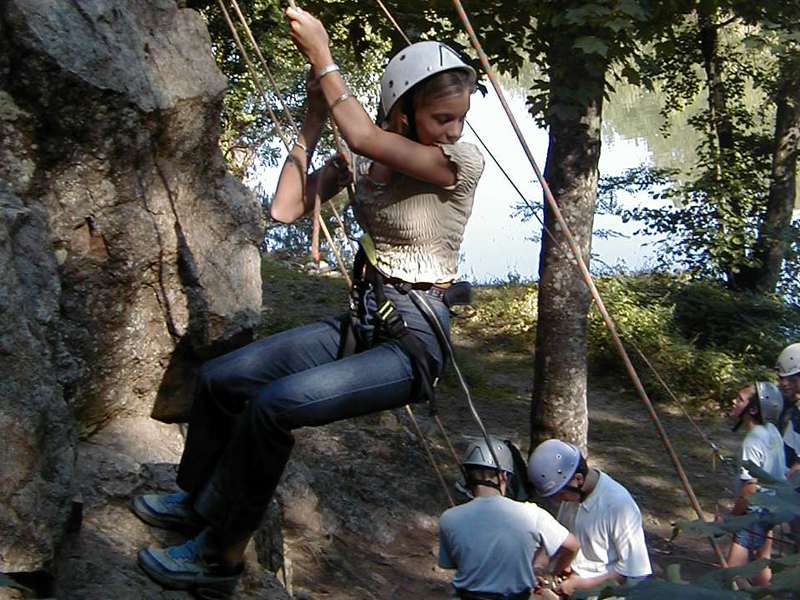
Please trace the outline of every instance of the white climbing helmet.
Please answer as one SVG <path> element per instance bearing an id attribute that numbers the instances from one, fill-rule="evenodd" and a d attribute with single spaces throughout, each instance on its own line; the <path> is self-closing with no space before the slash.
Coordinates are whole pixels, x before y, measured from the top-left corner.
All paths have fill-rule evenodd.
<path id="1" fill-rule="evenodd" d="M 485 439 L 481 438 L 469 444 L 465 452 L 462 464 L 466 467 L 477 467 L 482 468 L 497 469 L 497 466 L 487 444 Z M 513 459 L 510 450 L 506 444 L 494 437 L 490 437 L 492 448 L 500 464 L 500 469 L 509 473 L 514 473 Z"/>
<path id="2" fill-rule="evenodd" d="M 783 398 L 780 390 L 775 384 L 767 382 L 760 381 L 755 383 L 756 392 L 762 419 L 765 423 L 770 422 L 776 425 L 778 424 L 783 408 Z"/>
<path id="3" fill-rule="evenodd" d="M 779 355 L 777 360 L 776 369 L 780 377 L 788 377 L 800 373 L 800 343 L 795 343 L 786 347 Z"/>
<path id="4" fill-rule="evenodd" d="M 423 80 L 442 71 L 457 69 L 467 71 L 476 76 L 474 69 L 465 63 L 455 51 L 443 43 L 436 41 L 425 41 L 412 44 L 395 55 L 389 62 L 381 79 L 381 103 L 383 107 L 384 114 L 388 115 L 399 98 L 412 87 Z"/>
<path id="5" fill-rule="evenodd" d="M 569 443 L 556 439 L 550 439 L 540 444 L 534 451 L 530 458 L 528 465 L 528 480 L 533 484 L 540 496 L 549 497 L 561 491 L 573 478 L 581 460 L 581 452 L 577 447 Z"/>

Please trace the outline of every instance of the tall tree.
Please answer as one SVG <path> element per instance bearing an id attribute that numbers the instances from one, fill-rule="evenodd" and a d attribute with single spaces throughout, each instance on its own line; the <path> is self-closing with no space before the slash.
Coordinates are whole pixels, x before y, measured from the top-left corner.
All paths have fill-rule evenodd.
<path id="1" fill-rule="evenodd" d="M 654 194 L 674 200 L 671 207 L 633 211 L 632 216 L 644 221 L 646 230 L 666 236 L 661 250 L 664 261 L 679 264 L 698 277 L 724 280 L 732 289 L 771 292 L 800 272 L 796 259 L 797 226 L 791 221 L 796 195 L 798 57 L 800 53 L 800 34 L 795 26 L 800 18 L 800 6 L 795 3 L 753 3 L 736 0 L 702 0 L 685 19 L 676 20 L 659 37 L 653 46 L 653 60 L 643 71 L 662 83 L 667 98 L 665 114 L 692 101 L 699 94 L 707 94 L 707 108 L 689 121 L 703 134 L 698 163 L 682 174 L 685 184 L 645 169 L 632 172 L 629 181 L 646 188 L 652 182 L 669 185 L 669 189 L 656 189 Z M 785 284 L 780 287 L 782 294 L 792 291 Z"/>

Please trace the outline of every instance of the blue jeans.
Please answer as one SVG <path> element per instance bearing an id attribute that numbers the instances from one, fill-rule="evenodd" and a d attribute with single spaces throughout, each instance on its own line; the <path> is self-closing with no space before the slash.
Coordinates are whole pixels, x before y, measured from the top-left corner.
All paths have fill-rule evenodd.
<path id="1" fill-rule="evenodd" d="M 740 530 L 735 533 L 733 538 L 736 543 L 742 546 L 752 553 L 758 550 L 766 543 L 769 533 L 776 524 L 769 518 L 770 514 L 768 510 L 760 507 L 749 507 L 748 512 L 762 517 L 745 529 Z"/>
<path id="2" fill-rule="evenodd" d="M 414 373 L 411 361 L 397 341 L 380 337 L 375 328 L 375 300 L 370 290 L 364 296 L 364 315 L 357 327 L 371 344 L 369 349 L 337 360 L 343 324 L 337 319 L 329 319 L 276 334 L 208 362 L 202 369 L 189 423 L 188 434 L 178 473 L 178 485 L 195 497 L 195 508 L 214 528 L 227 544 L 241 541 L 257 529 L 291 453 L 294 441 L 291 431 L 299 427 L 323 425 L 339 420 L 399 407 L 411 402 Z M 436 366 L 434 375 L 440 375 L 444 366 L 444 355 L 434 331 L 409 297 L 387 285 L 384 291 L 403 317 L 408 327 L 420 340 Z M 428 294 L 424 295 L 449 336 L 449 312 L 441 301 Z"/>

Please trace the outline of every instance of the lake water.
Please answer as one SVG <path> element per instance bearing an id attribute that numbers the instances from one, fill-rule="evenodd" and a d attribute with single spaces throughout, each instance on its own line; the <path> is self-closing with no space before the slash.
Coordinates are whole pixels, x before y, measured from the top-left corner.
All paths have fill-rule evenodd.
<path id="1" fill-rule="evenodd" d="M 531 279 L 537 276 L 542 227 L 538 220 L 522 221 L 513 208 L 521 203 L 520 197 L 493 161 L 487 156 L 486 168 L 477 190 L 473 214 L 468 224 L 462 249 L 462 276 L 479 283 L 513 278 Z M 486 98 L 476 93 L 468 118 L 471 125 L 496 157 L 525 197 L 535 204 L 541 203 L 542 193 L 533 171 L 494 92 L 491 88 Z M 595 215 L 595 231 L 612 229 L 626 237 L 593 238 L 592 249 L 596 263 L 614 266 L 622 265 L 635 270 L 645 268 L 652 263 L 652 249 L 644 245 L 653 240 L 635 233 L 637 226 L 610 215 Z M 606 128 L 600 162 L 600 172 L 605 175 L 618 174 L 629 168 L 652 162 L 651 153 L 645 140 L 640 138 L 625 138 L 611 126 Z M 522 95 L 511 91 L 506 98 L 540 168 L 544 169 L 548 139 L 546 130 L 539 128 L 527 112 Z M 621 204 L 628 206 L 647 201 L 646 197 L 621 194 L 619 198 Z M 467 127 L 463 140 L 479 144 Z"/>

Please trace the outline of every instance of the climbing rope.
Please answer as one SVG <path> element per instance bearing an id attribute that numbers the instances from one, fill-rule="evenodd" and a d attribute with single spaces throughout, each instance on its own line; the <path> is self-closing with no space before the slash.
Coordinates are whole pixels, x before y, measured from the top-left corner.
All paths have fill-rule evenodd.
<path id="1" fill-rule="evenodd" d="M 260 78 L 231 18 L 222 0 L 217 0 L 217 2 L 256 87 L 260 93 L 278 134 L 288 154 L 293 147 L 280 121 L 272 108 L 270 100 L 260 82 Z M 297 139 L 300 134 L 285 100 L 280 91 L 269 67 L 236 0 L 230 0 L 236 14 L 251 44 L 255 49 L 261 65 L 268 78 L 274 93 L 282 107 L 284 113 Z M 351 285 L 350 277 L 325 223 L 320 214 L 319 204 L 320 204 L 318 195 L 315 199 L 314 216 L 313 222 L 315 230 L 311 236 L 318 236 L 316 232 L 317 228 L 321 228 L 337 260 L 337 265 L 346 281 Z M 315 246 L 314 252 L 318 261 L 318 253 Z"/>

